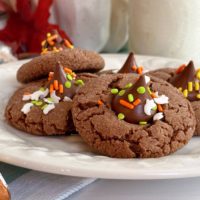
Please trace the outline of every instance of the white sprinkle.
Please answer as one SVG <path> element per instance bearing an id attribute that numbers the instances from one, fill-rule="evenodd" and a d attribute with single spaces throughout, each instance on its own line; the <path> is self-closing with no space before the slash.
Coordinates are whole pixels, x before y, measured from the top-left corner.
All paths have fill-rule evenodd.
<path id="1" fill-rule="evenodd" d="M 0 174 L 0 180 L 6 188 L 8 187 L 7 184 L 4 179 L 1 173 Z"/>
<path id="2" fill-rule="evenodd" d="M 31 94 L 27 94 L 29 95 L 23 95 L 23 96 L 22 100 L 25 101 L 31 100 Z"/>
<path id="3" fill-rule="evenodd" d="M 49 89 L 47 87 L 44 92 L 43 90 L 43 95 L 42 93 L 41 98 L 45 98 L 49 93 Z"/>
<path id="4" fill-rule="evenodd" d="M 48 105 L 43 109 L 43 113 L 46 115 L 47 114 L 56 107 L 55 106 L 54 104 L 50 104 Z"/>
<path id="5" fill-rule="evenodd" d="M 49 104 L 54 103 L 53 100 L 47 99 L 49 98 L 45 98 L 43 99 L 44 101 L 45 102 Z"/>
<path id="6" fill-rule="evenodd" d="M 49 91 L 48 87 L 45 91 L 39 90 L 34 92 L 34 93 L 26 95 L 23 95 L 23 96 L 22 100 L 25 101 L 30 100 L 34 100 L 38 101 L 40 97 L 42 99 L 48 95 Z"/>
<path id="7" fill-rule="evenodd" d="M 158 91 L 155 92 L 155 93 L 156 98 L 157 97 L 159 96 Z"/>
<path id="8" fill-rule="evenodd" d="M 53 91 L 50 96 L 52 99 L 54 103 L 59 103 L 59 102 L 61 98 L 57 96 L 55 91 Z"/>
<path id="9" fill-rule="evenodd" d="M 72 101 L 72 99 L 66 96 L 65 96 L 63 100 L 64 102 L 68 101 Z"/>
<path id="10" fill-rule="evenodd" d="M 160 113 L 156 113 L 153 117 L 153 121 L 159 120 L 163 118 L 164 116 L 162 112 L 158 112 Z"/>
<path id="11" fill-rule="evenodd" d="M 167 96 L 163 95 L 160 95 L 162 96 L 158 96 L 157 98 L 154 98 L 154 101 L 158 104 L 168 104 L 169 102 L 169 98 Z"/>
<path id="12" fill-rule="evenodd" d="M 31 94 L 31 100 L 35 100 L 38 101 L 40 97 L 41 96 L 42 96 L 44 92 L 40 90 L 36 91 L 35 92 Z"/>
<path id="13" fill-rule="evenodd" d="M 146 99 L 146 102 L 144 106 L 144 111 L 146 115 L 151 115 L 151 111 L 155 106 L 156 108 L 156 105 L 153 99 L 152 100 Z"/>
<path id="14" fill-rule="evenodd" d="M 145 79 L 146 84 L 148 84 L 150 81 L 150 77 L 145 75 L 144 77 Z"/>
<path id="15" fill-rule="evenodd" d="M 33 105 L 32 103 L 26 103 L 25 105 L 24 103 L 23 109 L 22 107 L 21 112 L 23 112 L 25 114 L 29 113 L 31 108 Z"/>

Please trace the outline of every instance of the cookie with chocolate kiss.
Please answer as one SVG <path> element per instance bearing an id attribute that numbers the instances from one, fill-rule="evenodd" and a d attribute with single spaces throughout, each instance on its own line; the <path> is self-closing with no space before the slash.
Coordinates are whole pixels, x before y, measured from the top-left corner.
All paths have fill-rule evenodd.
<path id="1" fill-rule="evenodd" d="M 88 72 L 97 72 L 104 68 L 105 63 L 102 57 L 98 54 L 92 51 L 84 50 L 76 48 L 72 48 L 74 49 L 65 49 L 61 51 L 57 52 L 52 52 L 39 56 L 24 64 L 18 69 L 17 74 L 17 80 L 22 83 L 30 83 L 28 82 L 39 80 L 48 76 L 49 72 L 53 71 L 55 66 L 57 62 L 60 62 L 64 67 L 68 67 L 69 68 L 73 71 L 77 73 Z"/>
<path id="2" fill-rule="evenodd" d="M 182 65 L 177 69 L 162 69 L 154 71 L 147 73 L 156 76 L 167 81 L 173 85 L 175 87 L 179 89 L 179 90 L 184 96 L 186 98 L 189 100 L 195 112 L 197 123 L 195 133 L 194 135 L 200 135 L 200 91 L 199 87 L 200 81 L 200 72 L 199 70 L 195 70 L 194 64 L 191 60 L 187 65 Z"/>
<path id="3" fill-rule="evenodd" d="M 74 123 L 77 130 L 85 142 L 97 153 L 111 157 L 120 158 L 146 158 L 159 157 L 171 154 L 184 146 L 190 139 L 193 135 L 196 125 L 196 121 L 193 110 L 190 104 L 177 89 L 165 81 L 152 77 L 139 76 L 135 74 L 114 74 L 110 75 L 105 75 L 91 80 L 81 88 L 75 96 L 73 100 L 72 114 Z"/>
<path id="4" fill-rule="evenodd" d="M 10 99 L 6 108 L 5 112 L 5 116 L 7 120 L 10 124 L 16 128 L 29 133 L 36 135 L 61 135 L 70 134 L 74 131 L 74 127 L 71 114 L 71 109 L 74 96 L 79 89 L 84 85 L 84 81 L 76 76 L 76 75 L 70 68 L 65 68 L 58 62 L 54 69 L 54 71 L 49 73 L 48 80 L 42 80 L 37 82 L 33 82 L 26 85 L 16 91 Z"/>

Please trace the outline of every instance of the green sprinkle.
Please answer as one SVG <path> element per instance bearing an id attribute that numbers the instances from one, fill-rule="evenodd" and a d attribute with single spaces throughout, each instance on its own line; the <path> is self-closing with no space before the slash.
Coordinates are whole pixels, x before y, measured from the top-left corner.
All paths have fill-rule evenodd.
<path id="1" fill-rule="evenodd" d="M 157 110 L 157 106 L 156 106 L 151 109 L 155 111 Z"/>
<path id="2" fill-rule="evenodd" d="M 140 121 L 139 124 L 142 125 L 146 125 L 148 123 L 145 121 Z"/>
<path id="3" fill-rule="evenodd" d="M 71 82 L 70 81 L 66 81 L 65 84 L 66 89 L 67 88 L 71 88 Z"/>
<path id="4" fill-rule="evenodd" d="M 32 100 L 31 103 L 35 105 L 37 101 L 36 100 Z"/>
<path id="5" fill-rule="evenodd" d="M 133 86 L 133 84 L 132 83 L 128 83 L 127 85 L 126 83 L 125 89 L 127 89 Z"/>
<path id="6" fill-rule="evenodd" d="M 149 93 L 149 94 L 153 94 L 152 93 L 149 87 L 147 89 Z"/>
<path id="7" fill-rule="evenodd" d="M 49 105 L 46 104 L 42 106 L 41 109 L 43 110 Z"/>
<path id="8" fill-rule="evenodd" d="M 144 94 L 146 91 L 145 87 L 141 86 L 137 88 L 137 92 L 140 94 Z"/>
<path id="9" fill-rule="evenodd" d="M 67 74 L 66 76 L 68 80 L 72 81 L 73 78 L 72 77 L 70 74 Z"/>
<path id="10" fill-rule="evenodd" d="M 41 87 L 39 90 L 44 92 L 45 90 L 45 88 Z"/>
<path id="11" fill-rule="evenodd" d="M 116 88 L 112 88 L 114 89 L 111 89 L 111 92 L 112 94 L 116 94 L 120 91 Z"/>
<path id="12" fill-rule="evenodd" d="M 38 101 L 34 104 L 37 106 L 40 106 L 44 103 L 42 101 Z"/>
<path id="13" fill-rule="evenodd" d="M 52 98 L 49 97 L 49 98 L 46 99 L 50 102 L 53 102 Z"/>
<path id="14" fill-rule="evenodd" d="M 78 85 L 79 85 L 83 86 L 84 84 L 83 80 L 80 79 L 76 80 L 75 84 L 76 83 Z"/>
<path id="15" fill-rule="evenodd" d="M 129 102 L 133 102 L 134 100 L 134 96 L 132 94 L 128 94 L 128 98 Z"/>
<path id="16" fill-rule="evenodd" d="M 33 100 L 30 102 L 37 106 L 41 106 L 43 103 L 44 102 L 40 101 Z"/>
<path id="17" fill-rule="evenodd" d="M 119 96 L 123 96 L 125 94 L 125 90 L 121 90 L 118 94 Z"/>
<path id="18" fill-rule="evenodd" d="M 122 120 L 126 117 L 125 116 L 123 113 L 119 113 L 118 115 L 118 119 L 121 120 Z"/>

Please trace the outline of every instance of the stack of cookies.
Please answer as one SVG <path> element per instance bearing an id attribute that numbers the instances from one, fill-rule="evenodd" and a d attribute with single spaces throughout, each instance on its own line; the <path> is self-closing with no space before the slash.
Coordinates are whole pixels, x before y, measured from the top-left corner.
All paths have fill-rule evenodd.
<path id="1" fill-rule="evenodd" d="M 187 65 L 181 66 L 178 70 L 170 69 L 161 69 L 143 74 L 143 67 L 137 65 L 133 53 L 130 53 L 126 61 L 120 70 L 114 73 L 113 71 L 96 73 L 104 68 L 104 61 L 102 57 L 94 52 L 74 48 L 70 42 L 59 37 L 57 33 L 52 33 L 47 35 L 47 39 L 43 43 L 42 55 L 33 59 L 20 67 L 17 73 L 17 80 L 25 85 L 16 91 L 10 99 L 5 111 L 5 115 L 8 122 L 13 126 L 25 132 L 37 135 L 49 136 L 52 135 L 70 135 L 76 133 L 80 134 L 83 140 L 96 152 L 107 156 L 119 158 L 148 158 L 165 156 L 176 151 L 186 145 L 194 134 L 200 134 L 200 127 L 197 122 L 200 114 L 200 110 L 198 105 L 200 101 L 199 87 L 200 72 L 195 70 L 192 61 Z"/>

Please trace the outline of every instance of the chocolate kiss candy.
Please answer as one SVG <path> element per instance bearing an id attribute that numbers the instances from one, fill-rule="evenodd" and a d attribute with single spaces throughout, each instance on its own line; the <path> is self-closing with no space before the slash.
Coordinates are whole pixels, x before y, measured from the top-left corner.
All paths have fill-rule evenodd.
<path id="1" fill-rule="evenodd" d="M 199 82 L 196 78 L 196 73 L 193 62 L 191 60 L 186 67 L 180 72 L 174 75 L 169 81 L 172 85 L 179 89 L 183 92 L 184 96 L 188 98 L 188 100 L 193 101 L 198 100 L 197 95 L 198 93 L 199 95 L 199 86 L 198 87 L 195 88 L 195 83 L 197 86 L 197 84 L 199 85 Z"/>
<path id="2" fill-rule="evenodd" d="M 56 95 L 62 97 L 60 98 L 64 98 L 66 96 L 70 98 L 73 98 L 77 91 L 80 87 L 79 85 L 75 83 L 76 81 L 75 79 L 71 79 L 73 78 L 72 75 L 64 73 L 63 66 L 58 62 L 54 70 L 54 74 L 52 79 L 49 82 L 47 86 L 49 89 L 53 84 L 55 91 L 56 89 Z M 63 92 L 60 92 L 60 88 L 63 87 Z"/>
<path id="3" fill-rule="evenodd" d="M 122 67 L 118 72 L 119 73 L 136 73 L 136 71 L 134 71 L 132 67 L 134 66 L 137 67 L 137 66 L 134 56 L 133 52 L 129 53 L 129 55 L 127 59 Z"/>
<path id="4" fill-rule="evenodd" d="M 146 122 L 152 119 L 152 118 L 156 111 L 152 110 L 151 111 L 151 115 L 146 115 L 144 112 L 144 106 L 146 102 L 147 99 L 151 100 L 152 98 L 149 93 L 148 91 L 148 87 L 145 80 L 145 76 L 143 75 L 142 75 L 133 86 L 127 89 L 126 90 L 124 94 L 125 95 L 120 96 L 120 93 L 124 93 L 120 91 L 118 94 L 113 97 L 112 102 L 112 108 L 117 114 L 121 113 L 125 116 L 124 120 L 130 123 L 137 123 Z M 130 108 L 126 107 L 127 106 L 122 105 L 123 102 L 129 103 Z M 134 99 L 133 102 L 130 102 L 130 97 L 131 95 Z M 138 103 L 139 101 L 139 105 Z"/>

